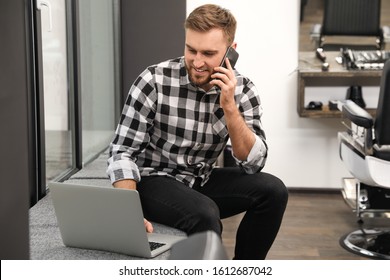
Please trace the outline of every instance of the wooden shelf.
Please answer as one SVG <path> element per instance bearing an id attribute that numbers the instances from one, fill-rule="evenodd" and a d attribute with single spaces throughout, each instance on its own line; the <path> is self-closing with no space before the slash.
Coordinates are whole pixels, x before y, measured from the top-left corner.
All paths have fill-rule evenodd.
<path id="1" fill-rule="evenodd" d="M 338 110 L 330 110 L 328 106 L 327 105 L 323 105 L 322 110 L 309 110 L 305 109 L 301 110 L 300 115 L 301 117 L 314 118 L 341 118 L 341 112 Z M 374 117 L 375 117 L 376 111 L 376 109 L 366 109 L 368 108 L 364 109 L 369 113 Z"/>
<path id="2" fill-rule="evenodd" d="M 298 78 L 298 95 L 297 110 L 300 117 L 315 118 L 341 118 L 341 112 L 337 110 L 329 110 L 329 109 L 326 103 L 321 110 L 307 110 L 305 107 L 305 88 L 309 86 L 328 87 L 335 87 L 356 85 L 367 86 L 377 86 L 380 84 L 381 70 L 347 70 L 344 66 L 337 63 L 335 58 L 340 55 L 340 52 L 327 52 L 326 54 L 329 65 L 329 70 L 325 71 L 322 70 L 322 62 L 315 55 L 315 51 L 311 52 L 300 52 L 299 55 Z M 375 116 L 375 109 L 368 109 L 369 113 Z"/>

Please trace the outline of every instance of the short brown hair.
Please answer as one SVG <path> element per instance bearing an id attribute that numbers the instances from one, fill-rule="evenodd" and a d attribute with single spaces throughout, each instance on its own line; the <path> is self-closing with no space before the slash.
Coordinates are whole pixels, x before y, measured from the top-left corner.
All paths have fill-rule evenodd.
<path id="1" fill-rule="evenodd" d="M 233 43 L 235 35 L 237 23 L 236 20 L 230 11 L 217 5 L 210 4 L 206 4 L 198 7 L 190 13 L 185 22 L 185 28 L 200 32 L 205 32 L 209 31 L 214 28 L 218 28 L 222 30 L 227 40 L 229 45 Z"/>

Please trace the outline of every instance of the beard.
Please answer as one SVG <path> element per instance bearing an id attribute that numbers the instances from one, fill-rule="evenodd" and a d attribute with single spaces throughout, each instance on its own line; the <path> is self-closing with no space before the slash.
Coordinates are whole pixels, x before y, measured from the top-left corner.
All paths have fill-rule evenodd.
<path id="1" fill-rule="evenodd" d="M 210 73 L 207 69 L 207 73 L 204 74 L 201 74 L 196 71 L 193 67 L 190 67 L 186 66 L 190 81 L 197 86 L 202 88 L 207 87 L 208 87 L 209 83 L 211 80 L 211 74 L 206 74 L 209 73 Z"/>

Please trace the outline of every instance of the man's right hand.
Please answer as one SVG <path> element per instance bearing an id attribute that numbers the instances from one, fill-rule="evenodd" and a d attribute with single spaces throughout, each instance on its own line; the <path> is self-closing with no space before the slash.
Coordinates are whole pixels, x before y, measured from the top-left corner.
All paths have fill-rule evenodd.
<path id="1" fill-rule="evenodd" d="M 126 180 L 121 180 L 114 183 L 113 186 L 116 188 L 127 189 L 132 190 L 136 190 L 136 181 L 129 179 L 124 179 Z M 153 227 L 151 223 L 147 220 L 144 217 L 144 223 L 146 231 L 146 232 L 151 233 L 153 232 Z"/>
<path id="2" fill-rule="evenodd" d="M 144 222 L 145 228 L 147 233 L 152 233 L 153 231 L 153 227 L 151 223 L 147 220 L 144 218 Z"/>

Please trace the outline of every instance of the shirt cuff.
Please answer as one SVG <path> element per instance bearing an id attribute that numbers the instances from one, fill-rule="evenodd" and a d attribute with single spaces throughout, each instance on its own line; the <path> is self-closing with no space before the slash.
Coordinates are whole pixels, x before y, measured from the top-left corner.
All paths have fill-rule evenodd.
<path id="1" fill-rule="evenodd" d="M 264 166 L 267 152 L 267 148 L 264 143 L 260 138 L 259 136 L 255 135 L 255 142 L 251 150 L 248 155 L 247 159 L 242 161 L 242 160 L 237 159 L 234 155 L 233 151 L 232 150 L 232 155 L 235 160 L 239 165 L 240 167 L 244 169 L 246 173 L 252 174 L 257 172 Z"/>
<path id="2" fill-rule="evenodd" d="M 109 159 L 109 164 L 106 172 L 110 179 L 112 184 L 116 182 L 117 181 L 125 179 L 130 179 L 134 180 L 137 182 L 141 181 L 140 180 L 140 175 L 138 167 L 134 162 L 128 160 L 124 160 L 110 161 Z"/>

